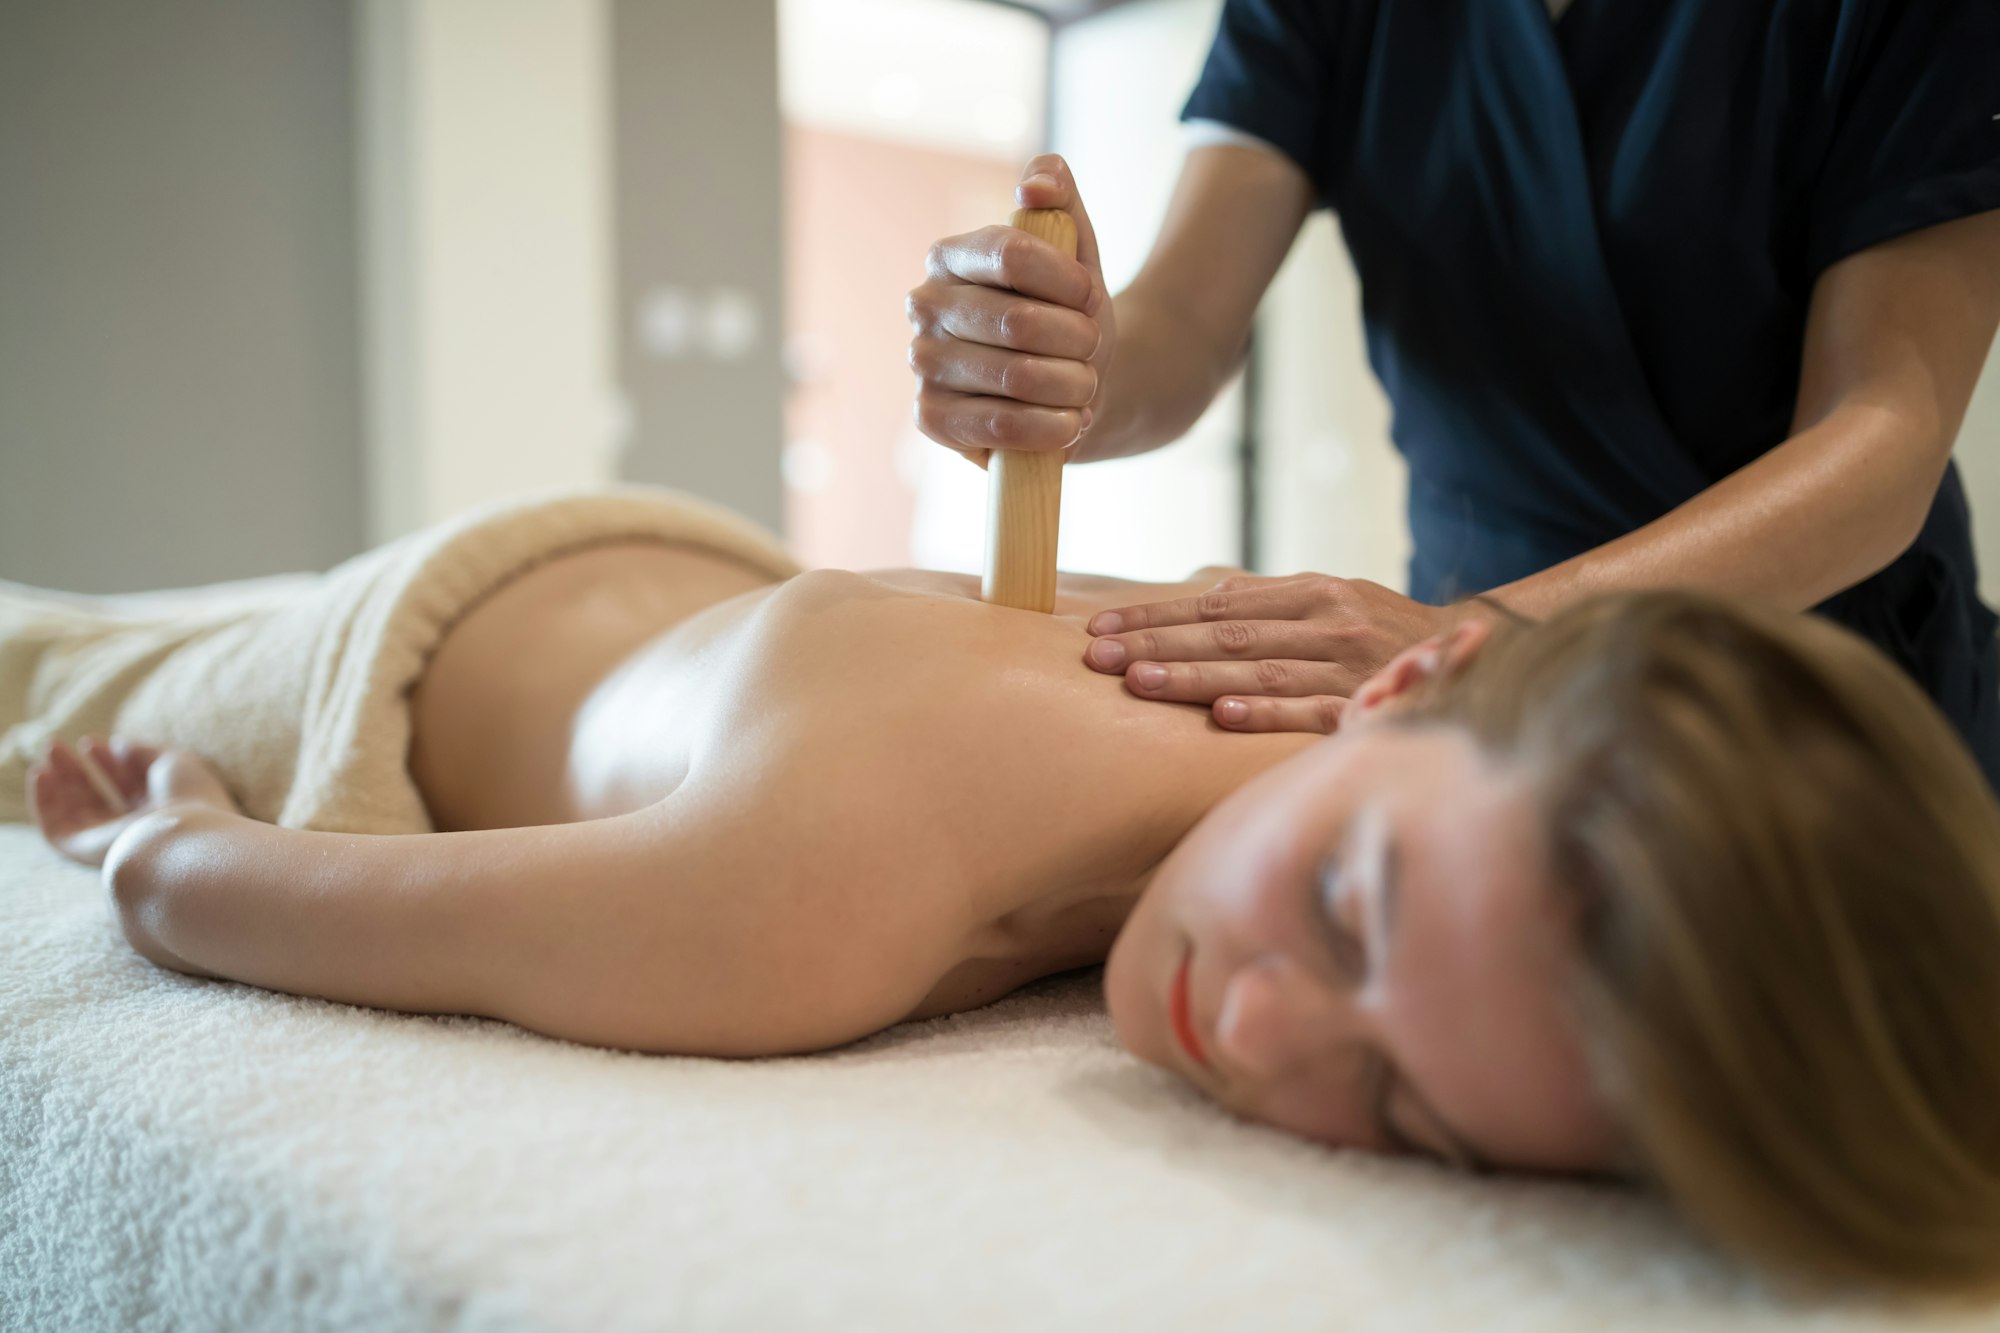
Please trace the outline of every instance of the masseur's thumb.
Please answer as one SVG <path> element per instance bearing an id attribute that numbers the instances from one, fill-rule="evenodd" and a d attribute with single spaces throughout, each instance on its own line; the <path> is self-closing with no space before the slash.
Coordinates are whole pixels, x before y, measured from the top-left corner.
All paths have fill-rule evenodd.
<path id="1" fill-rule="evenodd" d="M 1070 215 L 1077 229 L 1077 260 L 1091 273 L 1093 294 L 1083 313 L 1095 315 L 1101 302 L 1108 300 L 1094 229 L 1066 160 L 1058 154 L 1043 154 L 1028 162 L 1016 191 L 1017 206 L 1027 209 L 1060 209 Z"/>

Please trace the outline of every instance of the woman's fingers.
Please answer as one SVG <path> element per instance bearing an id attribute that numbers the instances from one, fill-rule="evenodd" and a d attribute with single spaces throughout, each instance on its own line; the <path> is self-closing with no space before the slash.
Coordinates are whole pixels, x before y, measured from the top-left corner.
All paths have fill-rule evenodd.
<path id="1" fill-rule="evenodd" d="M 49 742 L 42 761 L 32 769 L 35 793 L 44 812 L 72 824 L 100 822 L 128 814 L 146 802 L 148 774 L 160 752 L 156 747 L 141 745 L 122 738 L 82 737 L 73 745 L 58 738 Z"/>
<path id="2" fill-rule="evenodd" d="M 166 751 L 150 771 L 151 798 L 157 805 L 177 800 L 192 800 L 232 810 L 240 809 L 218 773 L 205 761 L 186 751 Z"/>
<path id="3" fill-rule="evenodd" d="M 1134 694 L 1153 700 L 1208 704 L 1226 696 L 1241 695 L 1277 696 L 1291 698 L 1350 695 L 1359 683 L 1354 673 L 1337 663 L 1271 658 L 1250 662 L 1139 662 L 1125 672 L 1126 687 Z"/>
<path id="4" fill-rule="evenodd" d="M 63 818 L 74 821 L 89 817 L 93 812 L 101 818 L 104 799 L 97 780 L 93 780 L 92 771 L 78 749 L 58 739 L 50 745 L 45 759 L 53 774 L 59 798 L 54 807 Z"/>
<path id="5" fill-rule="evenodd" d="M 174 800 L 200 801 L 241 812 L 217 773 L 197 756 L 114 737 L 108 740 L 86 736 L 73 745 L 59 739 L 50 741 L 43 758 L 29 770 L 29 796 L 33 818 L 50 845 L 64 855 L 85 865 L 101 865 L 113 841 L 146 812 Z"/>
<path id="6" fill-rule="evenodd" d="M 41 822 L 44 810 L 51 804 L 55 789 L 55 774 L 50 764 L 44 759 L 31 765 L 28 771 L 27 783 L 30 806 L 37 823 Z"/>
<path id="7" fill-rule="evenodd" d="M 1316 696 L 1302 698 L 1252 697 L 1232 697 L 1216 700 L 1212 708 L 1212 716 L 1219 725 L 1233 731 L 1248 732 L 1299 732 L 1329 734 L 1337 729 L 1349 701 L 1338 697 Z"/>
<path id="8" fill-rule="evenodd" d="M 45 758 L 30 769 L 28 785 L 31 816 L 35 823 L 46 832 L 64 827 L 74 817 L 67 804 L 68 786 L 61 777 L 52 758 Z"/>
<path id="9" fill-rule="evenodd" d="M 149 771 L 162 753 L 158 747 L 114 738 L 113 746 L 125 745 L 127 790 L 141 797 L 147 791 Z"/>
<path id="10" fill-rule="evenodd" d="M 88 866 L 101 863 L 105 849 L 127 817 L 127 808 L 114 787 L 108 793 L 98 783 L 109 785 L 110 777 L 92 778 L 95 751 L 116 760 L 110 748 L 87 741 L 74 748 L 59 740 L 51 742 L 42 760 L 29 771 L 29 792 L 32 817 L 46 840 L 57 852 Z"/>
<path id="11" fill-rule="evenodd" d="M 124 763 L 107 741 L 94 737 L 84 737 L 77 753 L 84 775 L 110 815 L 120 815 L 130 812 L 134 802 L 122 785 Z"/>

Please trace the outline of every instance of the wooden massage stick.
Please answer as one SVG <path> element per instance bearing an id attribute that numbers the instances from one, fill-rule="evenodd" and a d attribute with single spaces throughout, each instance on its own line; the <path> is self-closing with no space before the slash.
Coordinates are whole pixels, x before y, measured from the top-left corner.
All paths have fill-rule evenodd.
<path id="1" fill-rule="evenodd" d="M 993 449 L 989 461 L 987 545 L 981 596 L 985 602 L 1045 613 L 1053 612 L 1056 592 L 1058 531 L 1064 451 Z M 1052 244 L 1064 255 L 1074 258 L 1077 247 L 1076 225 L 1065 211 L 1049 209 L 1024 210 L 1015 211 L 1010 224 Z"/>

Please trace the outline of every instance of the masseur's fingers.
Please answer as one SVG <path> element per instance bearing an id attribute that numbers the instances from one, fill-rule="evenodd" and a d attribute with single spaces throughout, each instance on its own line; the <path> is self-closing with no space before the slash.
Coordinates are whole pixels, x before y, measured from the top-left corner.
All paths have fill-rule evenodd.
<path id="1" fill-rule="evenodd" d="M 1034 355 L 1087 361 L 1098 349 L 1103 333 L 1094 320 L 1078 311 L 1056 304 L 1029 299 L 1009 291 L 966 286 L 953 290 L 951 302 L 938 306 L 918 329 L 920 343 L 924 336 L 957 340 Z"/>
<path id="2" fill-rule="evenodd" d="M 926 256 L 926 278 L 907 295 L 906 312 L 914 331 L 908 359 L 918 382 L 913 418 L 923 433 L 984 466 L 990 449 L 1060 450 L 1074 444 L 1090 426 L 1113 341 L 1112 305 L 1103 281 L 1093 230 L 1064 160 L 1052 155 L 1033 159 L 1016 196 L 1026 208 L 1065 210 L 1077 224 L 1079 254 L 1073 259 L 1042 238 L 1012 226 L 996 225 L 938 241 Z"/>
<path id="3" fill-rule="evenodd" d="M 1288 620 L 1231 620 L 1205 624 L 1170 627 L 1097 637 L 1087 646 L 1086 662 L 1103 671 L 1122 671 L 1135 662 L 1246 661 L 1273 658 L 1326 662 L 1340 660 L 1349 638 L 1347 627 L 1335 622 Z"/>
<path id="4" fill-rule="evenodd" d="M 1094 294 L 1090 270 L 1077 259 L 1064 255 L 1047 241 L 1002 222 L 936 242 L 926 254 L 926 276 L 930 282 L 957 282 L 997 289 L 1086 313 Z"/>
<path id="5" fill-rule="evenodd" d="M 1025 209 L 1059 209 L 1068 212 L 1077 229 L 1077 261 L 1098 278 L 1099 295 L 1102 295 L 1101 260 L 1093 225 L 1081 199 L 1081 195 L 1066 159 L 1058 154 L 1044 154 L 1031 159 L 1024 170 L 1024 176 L 1016 191 L 1017 205 Z"/>
<path id="6" fill-rule="evenodd" d="M 1216 723 L 1230 730 L 1244 732 L 1299 732 L 1329 734 L 1337 729 L 1348 700 L 1329 696 L 1313 696 L 1302 698 L 1255 697 L 1229 697 L 1216 701 L 1211 710 Z"/>
<path id="7" fill-rule="evenodd" d="M 1199 595 L 1105 610 L 1092 617 L 1087 629 L 1094 635 L 1112 635 L 1135 630 L 1237 619 L 1296 619 L 1338 613 L 1334 581 L 1318 575 L 1304 574 L 1282 578 L 1247 576 L 1227 577 Z"/>
<path id="8" fill-rule="evenodd" d="M 1146 699 L 1207 704 L 1229 695 L 1267 695 L 1296 698 L 1323 695 L 1350 696 L 1360 683 L 1354 672 L 1336 663 L 1271 658 L 1250 662 L 1139 662 L 1125 672 L 1127 690 Z"/>
<path id="9" fill-rule="evenodd" d="M 1081 409 L 1091 401 L 1097 390 L 1097 373 L 1083 360 L 1023 354 L 960 339 L 919 338 L 912 342 L 909 357 L 911 367 L 928 388 L 1001 397 L 1027 404 Z"/>
<path id="10" fill-rule="evenodd" d="M 995 448 L 1055 450 L 1074 442 L 1083 431 L 1087 415 L 1083 411 L 1032 406 L 992 396 L 927 391 L 918 398 L 916 422 L 933 439 L 965 442 L 951 446 L 982 466 L 986 466 L 986 451 Z"/>

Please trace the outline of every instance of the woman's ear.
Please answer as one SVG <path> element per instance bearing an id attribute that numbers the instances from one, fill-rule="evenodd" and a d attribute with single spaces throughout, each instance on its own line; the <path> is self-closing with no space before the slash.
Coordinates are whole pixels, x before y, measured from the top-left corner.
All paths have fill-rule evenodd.
<path id="1" fill-rule="evenodd" d="M 1421 641 L 1403 650 L 1356 690 L 1343 717 L 1344 722 L 1398 701 L 1419 685 L 1436 678 L 1454 676 L 1477 655 L 1491 637 L 1493 622 L 1483 617 L 1468 617 L 1444 632 Z"/>
<path id="2" fill-rule="evenodd" d="M 1489 641 L 1493 632 L 1495 623 L 1492 619 L 1482 616 L 1472 616 L 1458 622 L 1442 636 L 1445 642 L 1441 668 L 1448 675 L 1455 674 L 1476 657 Z"/>

